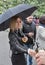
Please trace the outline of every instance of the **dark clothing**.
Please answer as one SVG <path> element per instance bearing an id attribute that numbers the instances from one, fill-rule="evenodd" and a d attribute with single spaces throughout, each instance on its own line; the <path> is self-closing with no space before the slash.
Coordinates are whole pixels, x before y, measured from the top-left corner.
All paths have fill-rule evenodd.
<path id="1" fill-rule="evenodd" d="M 36 27 L 34 22 L 30 23 L 27 23 L 26 20 L 23 24 L 23 32 L 28 38 L 27 44 L 29 44 L 33 45 L 33 41 L 35 40 L 36 34 Z M 29 37 L 28 34 L 29 32 L 33 32 L 34 34 L 34 36 L 33 37 Z"/>
<path id="2" fill-rule="evenodd" d="M 28 48 L 24 46 L 21 40 L 21 35 L 17 34 L 20 32 L 16 31 L 13 31 L 15 32 L 10 32 L 9 34 L 9 38 L 10 48 L 12 51 L 12 58 L 11 56 L 12 65 L 26 65 L 26 61 L 24 55 L 24 53 L 28 53 L 27 48 L 28 50 Z"/>
<path id="3" fill-rule="evenodd" d="M 16 54 L 20 53 L 24 52 L 22 53 L 27 53 L 27 48 L 28 50 L 27 46 L 26 49 L 21 41 L 21 37 L 18 38 L 17 32 L 10 32 L 9 34 L 9 38 L 10 48 L 12 51 L 12 52 Z"/>
<path id="4" fill-rule="evenodd" d="M 14 65 L 26 65 L 26 61 L 23 53 L 18 54 L 14 55 L 16 54 L 12 54 L 11 60 L 13 64 Z"/>
<path id="5" fill-rule="evenodd" d="M 25 45 L 29 48 L 33 49 L 35 39 L 36 35 L 36 27 L 34 22 L 28 23 L 26 22 L 28 21 L 24 21 L 23 26 L 23 32 L 28 38 L 28 40 Z M 26 56 L 27 58 L 27 65 L 32 65 L 32 57 L 28 55 Z M 29 35 L 28 37 L 28 33 L 30 33 L 30 32 L 34 33 L 34 36 L 30 37 Z"/>

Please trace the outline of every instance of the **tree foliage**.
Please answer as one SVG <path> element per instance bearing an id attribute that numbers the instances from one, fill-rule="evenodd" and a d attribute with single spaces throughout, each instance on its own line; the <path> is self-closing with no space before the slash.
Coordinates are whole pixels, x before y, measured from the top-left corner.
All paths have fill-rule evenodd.
<path id="1" fill-rule="evenodd" d="M 0 0 L 0 14 L 7 10 L 7 9 L 17 5 L 21 3 L 24 3 L 32 5 L 38 6 L 37 12 L 36 10 L 34 14 L 38 16 L 40 16 L 44 14 L 45 14 L 45 0 Z"/>

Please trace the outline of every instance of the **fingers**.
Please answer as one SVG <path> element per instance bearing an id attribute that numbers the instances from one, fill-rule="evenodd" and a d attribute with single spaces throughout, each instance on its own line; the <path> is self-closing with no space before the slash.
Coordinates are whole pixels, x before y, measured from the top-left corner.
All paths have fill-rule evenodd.
<path id="1" fill-rule="evenodd" d="M 40 58 L 39 58 L 36 60 L 37 64 L 38 65 L 42 65 L 42 62 Z"/>
<path id="2" fill-rule="evenodd" d="M 39 50 L 37 54 L 36 53 L 35 58 L 37 58 L 41 56 L 42 54 L 43 56 L 44 50 Z"/>
<path id="3" fill-rule="evenodd" d="M 35 57 L 37 64 L 38 65 L 45 64 L 45 60 L 44 62 L 45 58 L 45 54 L 44 50 L 39 50 L 39 52 L 37 54 L 35 50 L 29 49 L 28 52 L 28 54 L 32 56 L 33 57 Z"/>
<path id="4" fill-rule="evenodd" d="M 36 62 L 37 60 L 37 64 L 40 60 L 40 58 L 37 58 Z"/>
<path id="5" fill-rule="evenodd" d="M 30 54 L 28 55 L 35 56 L 36 54 L 36 52 L 34 50 L 30 49 L 28 53 Z"/>
<path id="6" fill-rule="evenodd" d="M 37 65 L 41 65 L 40 58 L 40 56 L 38 52 L 35 56 L 37 64 Z"/>
<path id="7" fill-rule="evenodd" d="M 34 50 L 30 50 L 30 55 L 35 56 L 36 52 Z"/>
<path id="8" fill-rule="evenodd" d="M 38 65 L 45 64 L 44 57 L 45 59 L 44 52 L 45 51 L 42 51 L 38 52 L 35 56 L 37 64 Z M 43 52 L 43 53 L 42 54 L 42 52 Z"/>
<path id="9" fill-rule="evenodd" d="M 40 61 L 36 64 L 38 65 L 42 65 Z"/>
<path id="10" fill-rule="evenodd" d="M 39 54 L 38 52 L 35 56 L 36 59 L 39 58 Z"/>

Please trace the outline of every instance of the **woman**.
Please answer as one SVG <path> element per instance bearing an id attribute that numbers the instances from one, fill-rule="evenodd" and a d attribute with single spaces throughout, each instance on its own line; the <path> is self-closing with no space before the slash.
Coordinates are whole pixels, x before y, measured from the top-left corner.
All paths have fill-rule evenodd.
<path id="1" fill-rule="evenodd" d="M 9 37 L 10 48 L 12 51 L 12 58 L 11 56 L 12 65 L 26 65 L 25 56 L 24 58 L 24 53 L 30 54 L 30 52 L 31 50 L 24 46 L 23 43 L 24 41 L 24 43 L 28 41 L 26 40 L 28 40 L 26 36 L 23 36 L 23 33 L 22 36 L 19 32 L 20 26 L 22 29 L 22 25 L 19 25 L 23 23 L 20 21 L 22 21 L 20 17 L 18 16 L 14 16 L 13 18 L 12 16 L 9 27 L 10 28 Z M 19 22 L 20 22 L 20 23 L 19 24 Z M 20 31 L 21 31 L 21 30 L 20 29 Z"/>

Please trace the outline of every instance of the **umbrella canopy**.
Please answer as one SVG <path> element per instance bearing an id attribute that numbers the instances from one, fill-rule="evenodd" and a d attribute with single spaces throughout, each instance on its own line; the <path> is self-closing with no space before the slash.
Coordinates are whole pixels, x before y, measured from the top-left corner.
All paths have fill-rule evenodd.
<path id="1" fill-rule="evenodd" d="M 10 8 L 5 12 L 1 15 L 0 16 L 0 28 L 1 26 L 0 30 L 1 28 L 5 28 L 2 30 L 6 30 L 4 29 L 8 28 L 9 21 L 11 18 L 12 17 L 16 15 L 23 17 L 21 18 L 24 19 L 32 14 L 37 8 L 36 6 L 31 6 L 27 4 L 20 4 L 12 8 Z"/>

